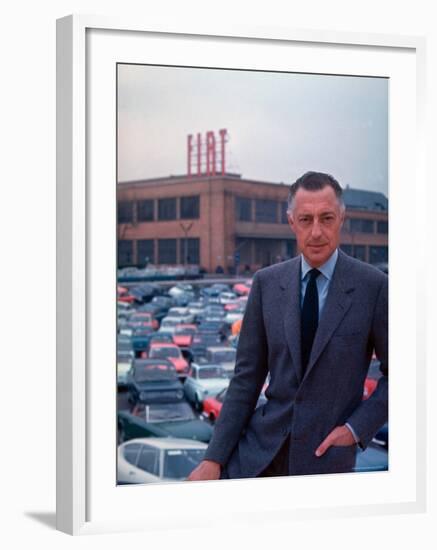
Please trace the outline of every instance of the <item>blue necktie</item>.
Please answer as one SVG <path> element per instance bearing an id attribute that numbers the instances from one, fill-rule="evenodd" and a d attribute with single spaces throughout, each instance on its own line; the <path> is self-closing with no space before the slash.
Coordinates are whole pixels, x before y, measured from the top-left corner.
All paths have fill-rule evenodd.
<path id="1" fill-rule="evenodd" d="M 310 277 L 307 285 L 301 313 L 301 355 L 303 372 L 305 373 L 309 360 L 314 339 L 318 327 L 319 309 L 319 305 L 317 285 L 316 281 L 321 272 L 316 269 L 309 270 Z"/>

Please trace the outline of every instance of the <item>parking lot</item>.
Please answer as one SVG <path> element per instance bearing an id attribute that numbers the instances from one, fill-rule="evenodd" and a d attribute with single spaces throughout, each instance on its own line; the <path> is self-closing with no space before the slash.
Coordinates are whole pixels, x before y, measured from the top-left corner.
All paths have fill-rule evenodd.
<path id="1" fill-rule="evenodd" d="M 210 439 L 234 370 L 239 334 L 251 285 L 251 279 L 208 281 L 201 279 L 189 282 L 142 282 L 119 277 L 118 296 L 117 373 L 118 395 L 117 428 L 118 444 L 118 480 L 120 484 L 183 480 L 201 460 Z M 357 471 L 387 470 L 388 466 L 388 426 L 384 426 L 367 450 L 357 454 Z M 379 376 L 378 361 L 373 359 L 363 390 L 363 399 L 367 399 L 374 389 Z M 268 386 L 267 378 L 256 406 L 262 406 L 266 401 L 265 391 Z"/>

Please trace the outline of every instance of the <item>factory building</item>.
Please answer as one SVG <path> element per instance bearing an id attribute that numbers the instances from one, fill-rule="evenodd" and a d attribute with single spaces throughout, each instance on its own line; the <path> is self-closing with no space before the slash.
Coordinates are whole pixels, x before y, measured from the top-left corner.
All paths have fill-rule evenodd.
<path id="1" fill-rule="evenodd" d="M 245 268 L 252 270 L 292 257 L 298 253 L 296 242 L 287 222 L 286 209 L 289 185 L 244 179 L 240 175 L 227 173 L 213 176 L 179 176 L 118 183 L 118 261 L 120 267 L 130 265 L 143 266 L 148 263 L 158 265 L 197 265 L 209 272 L 221 271 L 234 272 L 237 263 L 242 272 Z M 386 197 L 380 193 L 346 188 L 344 192 L 346 207 L 346 218 L 341 237 L 341 247 L 345 252 L 366 262 L 379 263 L 388 261 L 388 202 Z"/>
<path id="2" fill-rule="evenodd" d="M 226 170 L 225 149 L 227 130 L 220 130 L 217 141 L 213 132 L 207 132 L 203 143 L 201 134 L 187 136 L 187 174 L 162 178 L 118 182 L 117 189 L 118 223 L 117 228 L 119 267 L 131 265 L 141 267 L 150 264 L 162 266 L 195 265 L 211 273 L 223 271 L 227 273 L 250 271 L 293 257 L 298 253 L 296 242 L 288 224 L 286 214 L 289 185 L 247 179 Z M 341 248 L 350 255 L 373 264 L 388 262 L 388 199 L 381 193 L 348 188 L 344 190 L 346 218 L 341 237 Z"/>

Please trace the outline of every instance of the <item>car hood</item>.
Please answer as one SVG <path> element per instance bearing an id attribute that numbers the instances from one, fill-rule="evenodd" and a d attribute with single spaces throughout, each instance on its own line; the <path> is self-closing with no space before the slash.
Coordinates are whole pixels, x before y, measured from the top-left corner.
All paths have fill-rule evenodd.
<path id="1" fill-rule="evenodd" d="M 155 424 L 156 427 L 163 431 L 166 435 L 179 438 L 195 439 L 196 440 L 208 443 L 212 435 L 212 428 L 203 421 L 195 419 L 197 420 L 181 421 L 172 421 Z"/>
<path id="2" fill-rule="evenodd" d="M 223 389 L 229 385 L 230 379 L 212 379 L 208 380 L 196 381 L 202 389 L 207 391 L 209 395 L 215 395 Z"/>

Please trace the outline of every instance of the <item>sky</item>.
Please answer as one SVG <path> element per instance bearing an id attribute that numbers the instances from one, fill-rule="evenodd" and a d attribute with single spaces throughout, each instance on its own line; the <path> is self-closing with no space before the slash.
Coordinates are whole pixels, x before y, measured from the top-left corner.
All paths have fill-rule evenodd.
<path id="1" fill-rule="evenodd" d="M 226 147 L 227 171 L 240 174 L 244 178 L 270 182 L 290 184 L 309 169 L 333 174 L 342 186 L 388 193 L 388 80 L 380 78 L 267 72 L 122 64 L 118 66 L 118 181 L 125 181 L 187 174 L 187 135 L 214 131 L 217 137 L 221 128 L 227 128 L 228 140 Z"/>

